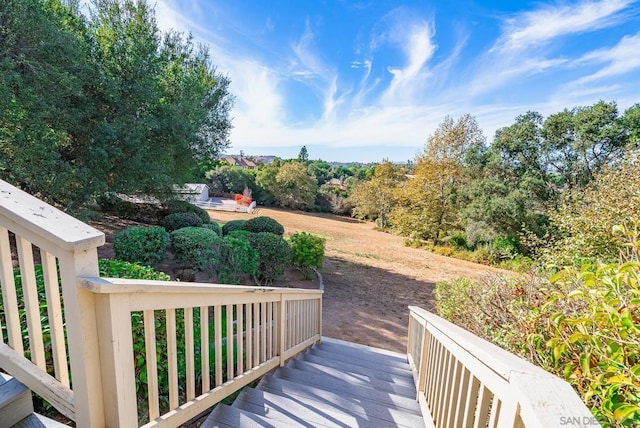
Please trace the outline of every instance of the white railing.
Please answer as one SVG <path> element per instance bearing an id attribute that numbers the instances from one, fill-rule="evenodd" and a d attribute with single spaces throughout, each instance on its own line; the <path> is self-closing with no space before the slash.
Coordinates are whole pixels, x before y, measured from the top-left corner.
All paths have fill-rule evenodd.
<path id="1" fill-rule="evenodd" d="M 321 291 L 152 281 L 131 281 L 99 278 L 97 250 L 105 241 L 102 233 L 0 180 L 0 281 L 2 296 L 0 312 L 0 368 L 18 379 L 81 427 L 89 427 L 178 426 L 319 340 L 321 336 Z"/>
<path id="2" fill-rule="evenodd" d="M 100 343 L 103 360 L 103 387 L 113 392 L 105 397 L 105 407 L 114 410 L 106 415 L 107 426 L 136 427 L 140 421 L 147 427 L 180 425 L 203 412 L 227 396 L 284 363 L 289 358 L 320 340 L 321 334 L 321 291 L 258 287 L 227 286 L 208 284 L 87 278 L 81 286 L 96 295 Z M 136 396 L 136 381 L 144 371 L 146 380 L 146 401 Z M 159 374 L 158 356 L 162 356 L 164 372 L 164 380 Z"/>
<path id="3" fill-rule="evenodd" d="M 576 393 L 567 382 L 441 318 L 423 309 L 411 306 L 410 311 L 408 339 L 408 358 L 413 369 L 419 401 L 427 426 L 438 427 L 555 427 L 564 425 L 593 427 L 600 426 Z"/>

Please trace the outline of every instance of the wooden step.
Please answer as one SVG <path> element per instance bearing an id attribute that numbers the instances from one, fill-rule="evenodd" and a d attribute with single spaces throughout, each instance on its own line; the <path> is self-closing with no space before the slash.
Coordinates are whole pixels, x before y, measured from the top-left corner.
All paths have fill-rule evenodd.
<path id="1" fill-rule="evenodd" d="M 268 418 L 220 403 L 215 408 L 213 411 L 201 426 L 201 428 L 213 428 L 218 427 L 229 428 L 274 428 L 282 425 L 273 424 Z M 304 426 L 302 425 L 288 425 L 291 426 Z"/>
<path id="2" fill-rule="evenodd" d="M 68 428 L 68 425 L 35 413 L 33 413 L 13 426 L 12 428 L 64 428 L 62 427 Z"/>
<path id="3" fill-rule="evenodd" d="M 286 366 L 292 368 L 308 372 L 314 376 L 319 376 L 325 382 L 333 382 L 331 381 L 345 382 L 351 385 L 369 387 L 399 395 L 412 398 L 416 398 L 416 388 L 412 385 L 399 385 L 394 383 L 381 380 L 369 375 L 360 373 L 354 373 L 338 369 L 295 359 L 288 362 Z M 310 378 L 309 382 L 314 382 Z"/>
<path id="4" fill-rule="evenodd" d="M 351 355 L 325 351 L 314 347 L 305 352 L 318 357 L 343 363 L 355 364 L 364 367 L 380 370 L 390 370 L 390 372 L 399 374 L 402 373 L 407 373 L 411 371 L 409 363 L 403 363 L 391 360 L 383 361 L 373 361 L 365 359 L 358 359 Z"/>
<path id="5" fill-rule="evenodd" d="M 397 423 L 402 420 L 423 421 L 417 402 L 413 410 L 399 409 L 391 406 L 387 407 L 382 405 L 378 402 L 359 397 L 331 392 L 312 386 L 300 384 L 271 376 L 263 378 L 256 389 L 262 390 L 293 399 L 312 408 L 318 402 L 328 405 L 335 409 L 369 419 L 379 419 L 391 423 Z M 411 422 L 408 426 L 422 426 Z"/>
<path id="6" fill-rule="evenodd" d="M 407 355 L 387 350 L 354 343 L 332 338 L 323 337 L 320 343 L 315 345 L 318 349 L 330 352 L 337 352 L 348 355 L 353 355 L 360 359 L 370 359 L 374 361 L 381 359 L 385 361 L 393 361 L 401 363 L 408 363 Z"/>
<path id="7" fill-rule="evenodd" d="M 33 404 L 30 390 L 19 381 L 4 373 L 0 373 L 0 426 L 5 427 L 10 427 L 27 417 L 33 413 Z"/>
<path id="8" fill-rule="evenodd" d="M 322 365 L 326 367 L 331 367 L 336 369 L 343 370 L 353 373 L 363 374 L 374 377 L 381 380 L 402 385 L 410 386 L 414 386 L 415 382 L 413 378 L 412 372 L 402 369 L 398 370 L 397 373 L 390 373 L 389 371 L 385 371 L 381 366 L 375 369 L 358 365 L 326 359 L 313 355 L 310 353 L 304 353 L 297 358 L 301 361 Z"/>
<path id="9" fill-rule="evenodd" d="M 276 370 L 273 376 L 292 381 L 297 382 L 303 385 L 310 385 L 339 394 L 348 394 L 356 397 L 360 397 L 371 401 L 375 401 L 385 406 L 394 406 L 395 408 L 410 409 L 414 409 L 418 407 L 415 399 L 415 394 L 411 397 L 403 396 L 369 387 L 360 385 L 353 385 L 346 382 L 341 382 L 334 379 L 328 379 L 324 376 L 311 373 L 307 371 L 294 369 L 287 367 L 281 367 Z"/>
<path id="10" fill-rule="evenodd" d="M 422 418 L 414 415 L 397 414 L 393 422 L 362 413 L 349 412 L 337 407 L 333 404 L 297 396 L 283 396 L 267 391 L 247 388 L 236 399 L 233 406 L 260 415 L 267 416 L 271 419 L 287 426 L 294 423 L 308 423 L 313 426 L 334 427 L 352 427 L 375 428 L 389 426 L 414 427 L 422 423 Z"/>

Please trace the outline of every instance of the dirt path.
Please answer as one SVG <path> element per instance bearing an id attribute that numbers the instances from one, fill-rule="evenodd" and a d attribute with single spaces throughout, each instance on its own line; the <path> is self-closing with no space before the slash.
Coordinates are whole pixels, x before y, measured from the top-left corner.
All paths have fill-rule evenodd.
<path id="1" fill-rule="evenodd" d="M 299 230 L 319 234 L 327 239 L 324 266 L 322 272 L 325 288 L 323 300 L 323 335 L 405 353 L 408 318 L 407 306 L 412 305 L 433 309 L 432 289 L 437 281 L 461 277 L 474 278 L 500 271 L 489 267 L 433 254 L 426 251 L 403 246 L 403 238 L 374 230 L 373 224 L 328 214 L 307 213 L 261 208 L 256 215 L 268 215 L 283 224 L 287 236 Z M 235 219 L 249 219 L 251 215 L 240 213 L 210 211 L 211 218 L 223 222 Z"/>

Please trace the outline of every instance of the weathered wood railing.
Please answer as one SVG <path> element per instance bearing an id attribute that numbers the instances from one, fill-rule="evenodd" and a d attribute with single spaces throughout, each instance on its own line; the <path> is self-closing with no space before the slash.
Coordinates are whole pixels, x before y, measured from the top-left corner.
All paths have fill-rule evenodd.
<path id="1" fill-rule="evenodd" d="M 0 368 L 17 378 L 81 427 L 138 426 L 140 414 L 145 416 L 146 426 L 177 426 L 319 340 L 321 336 L 321 291 L 150 281 L 131 281 L 99 278 L 97 250 L 105 241 L 102 233 L 0 180 L 0 282 L 2 294 L 0 313 Z M 159 376 L 159 370 L 166 368 L 166 377 Z M 149 403 L 139 410 L 138 403 Z"/>
<path id="2" fill-rule="evenodd" d="M 553 427 L 565 425 L 594 427 L 599 425 L 580 398 L 567 382 L 425 310 L 411 306 L 410 311 L 408 341 L 408 357 L 414 371 L 419 400 L 427 426 L 442 427 Z"/>

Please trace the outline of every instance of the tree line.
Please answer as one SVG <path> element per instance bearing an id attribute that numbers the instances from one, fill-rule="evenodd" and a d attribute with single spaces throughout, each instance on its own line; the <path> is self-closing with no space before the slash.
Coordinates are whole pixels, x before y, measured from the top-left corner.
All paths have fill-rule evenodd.
<path id="1" fill-rule="evenodd" d="M 161 32 L 157 25 L 153 8 L 144 0 L 94 0 L 89 3 L 89 14 L 81 13 L 78 1 L 48 0 L 4 0 L 0 14 L 0 177 L 66 210 L 77 211 L 106 191 L 160 196 L 169 194 L 173 186 L 190 180 L 199 173 L 198 164 L 215 157 L 227 146 L 231 123 L 229 113 L 234 99 L 228 91 L 229 79 L 217 71 L 206 48 L 195 43 L 190 36 L 175 31 Z"/>

